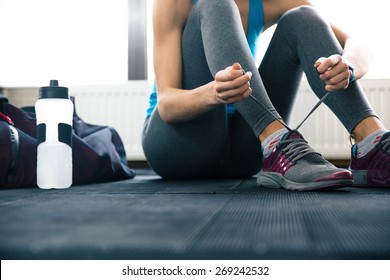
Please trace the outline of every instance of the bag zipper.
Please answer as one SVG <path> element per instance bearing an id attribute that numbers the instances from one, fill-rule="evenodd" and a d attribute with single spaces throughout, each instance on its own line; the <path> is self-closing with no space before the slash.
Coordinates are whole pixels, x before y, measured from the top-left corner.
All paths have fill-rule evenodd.
<path id="1" fill-rule="evenodd" d="M 8 124 L 14 126 L 14 124 L 12 120 L 9 116 L 6 115 L 1 112 L 0 113 L 0 120 L 6 121 Z"/>

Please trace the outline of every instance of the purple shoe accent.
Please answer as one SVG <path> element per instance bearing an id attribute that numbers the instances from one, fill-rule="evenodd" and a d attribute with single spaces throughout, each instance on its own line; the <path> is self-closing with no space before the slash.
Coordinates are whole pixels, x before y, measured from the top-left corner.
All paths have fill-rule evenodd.
<path id="1" fill-rule="evenodd" d="M 268 172 L 276 172 L 281 174 L 284 175 L 289 168 L 295 164 L 295 163 L 288 158 L 280 149 L 282 148 L 281 145 L 276 145 L 271 153 L 267 158 L 263 160 L 263 165 L 262 170 Z M 296 131 L 294 131 L 287 133 L 282 139 L 282 140 L 295 139 L 300 139 L 306 142 L 303 137 L 300 133 Z"/>
<path id="2" fill-rule="evenodd" d="M 352 152 L 350 167 L 348 168 L 353 172 L 355 184 L 360 185 L 379 186 L 386 187 L 390 187 L 390 132 L 386 132 L 380 140 L 371 151 L 361 158 L 356 158 Z"/>
<path id="3" fill-rule="evenodd" d="M 315 180 L 315 182 L 328 181 L 344 179 L 348 179 L 352 180 L 353 178 L 352 174 L 350 171 L 346 170 L 342 170 L 342 171 L 335 173 L 324 176 Z"/>
<path id="4" fill-rule="evenodd" d="M 294 164 L 282 153 L 276 154 L 276 158 L 272 157 L 275 151 L 275 147 L 274 150 L 269 157 L 268 157 L 263 161 L 263 165 L 262 170 L 268 172 L 276 172 L 281 174 L 282 175 L 286 174 L 284 173 Z"/>

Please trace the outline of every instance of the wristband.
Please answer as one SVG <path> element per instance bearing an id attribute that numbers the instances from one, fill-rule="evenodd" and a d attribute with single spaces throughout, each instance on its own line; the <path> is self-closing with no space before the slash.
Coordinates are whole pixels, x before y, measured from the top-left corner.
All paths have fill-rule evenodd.
<path id="1" fill-rule="evenodd" d="M 351 83 L 356 80 L 355 72 L 355 68 L 352 63 L 351 64 L 348 60 L 344 59 L 344 62 L 346 62 L 348 66 L 348 71 L 349 69 L 350 73 L 349 83 Z"/>
<path id="2" fill-rule="evenodd" d="M 353 82 L 356 78 L 355 75 L 355 70 L 353 66 L 349 65 L 348 66 L 350 72 L 350 76 L 349 83 Z"/>

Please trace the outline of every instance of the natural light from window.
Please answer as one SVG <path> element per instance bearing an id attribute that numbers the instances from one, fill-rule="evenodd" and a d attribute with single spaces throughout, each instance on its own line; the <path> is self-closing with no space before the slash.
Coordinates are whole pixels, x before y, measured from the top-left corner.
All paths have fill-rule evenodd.
<path id="1" fill-rule="evenodd" d="M 102 84 L 123 83 L 127 81 L 127 47 L 128 43 L 127 0 L 0 0 L 0 86 L 39 86 L 46 85 L 50 79 L 57 79 L 63 84 Z"/>
<path id="2" fill-rule="evenodd" d="M 127 0 L 8 0 L 0 0 L 0 87 L 27 86 L 43 86 L 51 79 L 57 79 L 64 84 L 70 85 L 83 84 L 115 84 L 127 82 L 127 31 Z M 368 2 L 356 0 L 313 0 L 312 2 L 333 22 L 360 38 L 365 43 L 369 45 L 373 51 L 375 60 L 366 78 L 390 78 L 389 56 L 390 43 L 387 37 L 390 20 L 387 9 L 386 1 L 372 0 Z M 148 80 L 153 81 L 152 34 L 151 19 L 153 0 L 146 0 L 147 4 L 148 34 Z M 272 29 L 268 29 L 261 37 L 259 44 L 259 62 L 269 40 L 272 34 Z"/>

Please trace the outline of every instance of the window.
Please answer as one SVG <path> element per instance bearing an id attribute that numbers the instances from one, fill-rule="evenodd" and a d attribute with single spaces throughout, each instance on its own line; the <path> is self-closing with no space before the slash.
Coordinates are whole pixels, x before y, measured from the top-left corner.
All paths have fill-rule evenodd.
<path id="1" fill-rule="evenodd" d="M 82 84 L 108 84 L 125 83 L 128 79 L 128 72 L 134 63 L 128 67 L 128 49 L 130 42 L 128 38 L 129 31 L 128 20 L 128 0 L 8 0 L 0 0 L 0 86 L 43 86 L 51 79 L 58 79 L 60 83 L 69 85 Z M 390 24 L 390 18 L 387 14 L 386 1 L 372 0 L 367 3 L 351 0 L 312 0 L 313 4 L 317 6 L 330 20 L 355 34 L 371 46 L 375 58 L 371 69 L 365 78 L 390 78 L 389 56 L 390 42 L 387 38 L 387 29 Z M 153 0 L 130 0 L 146 2 L 147 36 L 147 75 L 149 80 L 153 80 L 152 33 L 151 20 Z M 272 34 L 272 28 L 261 36 L 259 44 L 259 55 L 263 53 Z M 138 17 L 143 20 L 143 14 L 139 13 Z"/>
<path id="2" fill-rule="evenodd" d="M 127 51 L 128 43 L 127 0 L 33 0 L 0 0 L 0 86 L 39 86 L 46 85 L 50 79 L 58 79 L 61 84 L 71 85 L 78 84 L 101 84 L 122 83 L 127 81 Z"/>

